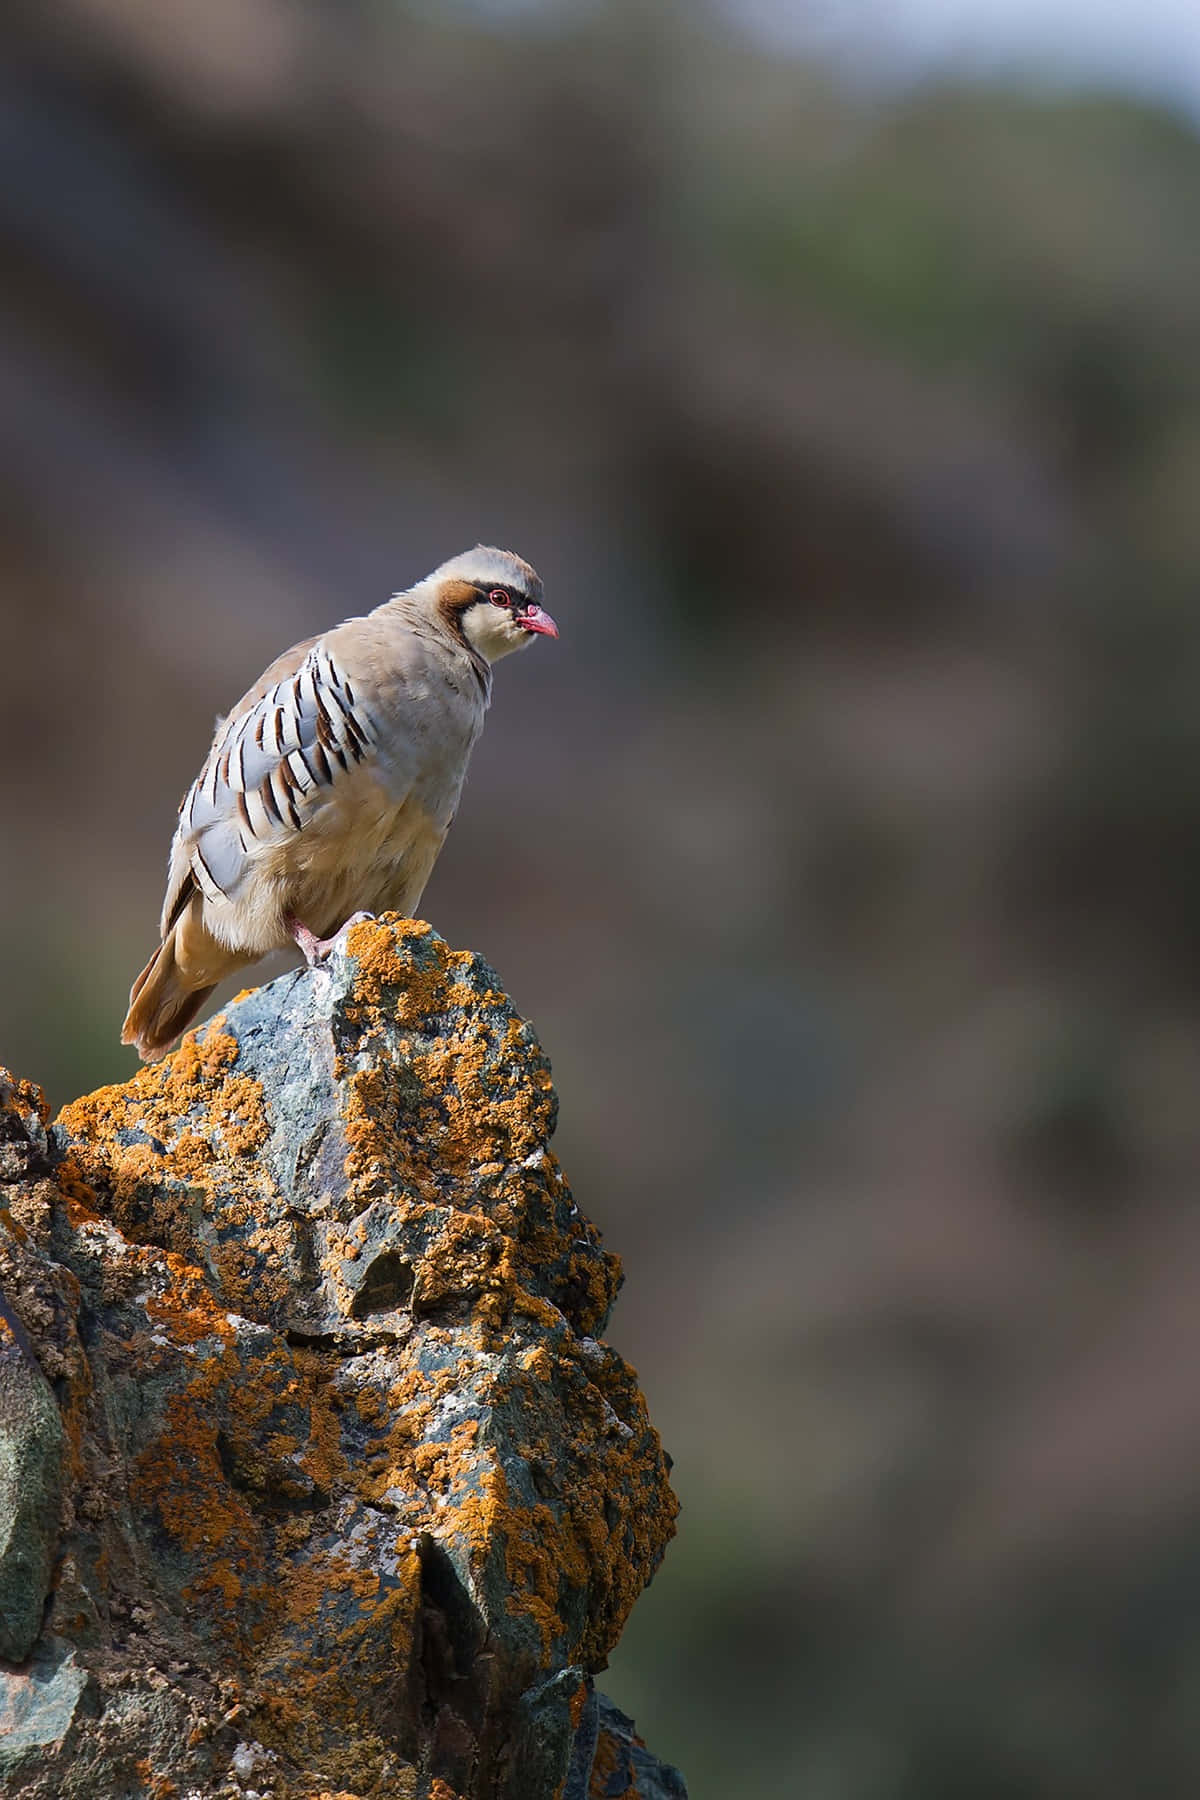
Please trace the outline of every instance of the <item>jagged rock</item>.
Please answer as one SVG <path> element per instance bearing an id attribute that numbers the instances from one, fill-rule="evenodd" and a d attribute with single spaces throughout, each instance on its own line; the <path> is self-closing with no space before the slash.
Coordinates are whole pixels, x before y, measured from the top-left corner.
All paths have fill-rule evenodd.
<path id="1" fill-rule="evenodd" d="M 45 1602 L 50 1590 L 59 1524 L 64 1433 L 58 1405 L 21 1317 L 0 1292 L 0 1658 L 19 1663 L 28 1658 L 41 1631 Z M 0 1071 L 0 1202 L 15 1189 L 16 1178 L 24 1169 L 24 1146 L 35 1141 L 44 1151 L 46 1110 L 40 1096 L 27 1084 L 16 1085 Z M 0 1209 L 1 1230 L 14 1240 L 5 1272 L 10 1279 L 22 1262 L 23 1229 Z M 27 1271 L 26 1310 L 36 1311 L 36 1288 Z"/>
<path id="2" fill-rule="evenodd" d="M 599 1694 L 597 1698 L 597 1741 L 590 1768 L 586 1793 L 589 1800 L 688 1800 L 685 1782 L 678 1770 L 659 1761 L 636 1734 L 633 1721 Z"/>
<path id="3" fill-rule="evenodd" d="M 636 1775 L 615 1722 L 590 1686 L 674 1528 L 666 1463 L 631 1370 L 600 1339 L 620 1272 L 576 1207 L 548 1145 L 556 1107 L 545 1057 L 486 965 L 412 921 L 356 925 L 328 963 L 242 997 L 165 1061 L 67 1107 L 49 1131 L 35 1091 L 9 1081 L 0 1095 L 0 1281 L 17 1329 L 0 1338 L 0 1506 L 5 1499 L 5 1433 L 37 1462 L 44 1497 L 34 1525 L 13 1499 L 0 1523 L 0 1616 L 22 1668 L 0 1668 L 0 1771 L 10 1800 L 213 1797 L 559 1800 L 682 1793 Z M 4 1544 L 20 1545 L 30 1571 L 21 1606 L 5 1606 Z M 625 1787 L 595 1784 L 629 1765 Z"/>
<path id="4" fill-rule="evenodd" d="M 63 1428 L 55 1398 L 21 1327 L 0 1317 L 0 1657 L 20 1663 L 29 1655 L 40 1633 L 44 1606 L 50 1588 L 60 1507 Z"/>

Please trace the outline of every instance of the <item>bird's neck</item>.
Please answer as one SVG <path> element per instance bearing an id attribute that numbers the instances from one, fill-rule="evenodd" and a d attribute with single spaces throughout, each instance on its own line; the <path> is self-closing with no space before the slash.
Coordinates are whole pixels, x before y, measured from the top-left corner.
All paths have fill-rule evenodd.
<path id="1" fill-rule="evenodd" d="M 419 587 L 400 592 L 376 609 L 377 614 L 394 620 L 419 637 L 442 645 L 459 660 L 468 663 L 478 683 L 484 705 L 490 704 L 492 689 L 492 672 L 490 662 L 470 641 L 462 629 L 461 617 L 442 607 Z"/>

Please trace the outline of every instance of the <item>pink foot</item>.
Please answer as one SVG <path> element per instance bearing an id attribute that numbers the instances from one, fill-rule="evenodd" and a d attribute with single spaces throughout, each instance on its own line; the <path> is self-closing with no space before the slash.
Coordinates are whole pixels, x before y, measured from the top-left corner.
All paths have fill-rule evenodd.
<path id="1" fill-rule="evenodd" d="M 322 963 L 349 929 L 355 924 L 372 920 L 376 915 L 360 910 L 348 918 L 334 935 L 322 940 L 297 918 L 289 916 L 284 920 L 286 928 L 304 955 L 309 968 L 315 967 Z"/>

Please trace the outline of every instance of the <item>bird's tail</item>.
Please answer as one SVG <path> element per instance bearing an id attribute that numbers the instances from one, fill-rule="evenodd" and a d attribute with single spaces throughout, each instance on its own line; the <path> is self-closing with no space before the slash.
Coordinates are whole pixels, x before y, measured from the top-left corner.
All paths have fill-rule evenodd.
<path id="1" fill-rule="evenodd" d="M 135 1046 L 143 1061 L 150 1061 L 164 1054 L 192 1021 L 215 990 L 215 984 L 194 986 L 180 967 L 176 954 L 177 926 L 173 926 L 131 988 L 129 1008 L 122 1030 L 121 1042 Z"/>

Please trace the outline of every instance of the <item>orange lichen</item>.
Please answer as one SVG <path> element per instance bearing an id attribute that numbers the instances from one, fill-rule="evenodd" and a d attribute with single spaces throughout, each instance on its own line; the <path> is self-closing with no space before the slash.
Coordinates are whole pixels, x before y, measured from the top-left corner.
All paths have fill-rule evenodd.
<path id="1" fill-rule="evenodd" d="M 598 1735 L 589 1784 L 589 1800 L 634 1800 L 628 1780 L 631 1770 L 623 1748 L 614 1737 L 602 1729 Z M 623 1789 L 616 1788 L 613 1783 L 622 1777 L 627 1779 Z"/>
<path id="2" fill-rule="evenodd" d="M 22 1224 L 15 1220 L 10 1210 L 6 1207 L 0 1207 L 0 1224 L 10 1233 L 17 1243 L 23 1246 L 28 1242 L 28 1234 Z"/>
<path id="3" fill-rule="evenodd" d="M 551 1104 L 549 1075 L 533 1063 L 528 1031 L 507 1013 L 504 996 L 455 979 L 475 962 L 468 953 L 449 950 L 424 922 L 389 919 L 355 925 L 346 942 L 357 963 L 353 1000 L 345 1012 L 368 1043 L 399 1025 L 437 1034 L 411 1050 L 411 1066 L 423 1102 L 402 1150 L 416 1142 L 417 1155 L 409 1160 L 415 1187 L 430 1198 L 441 1198 L 454 1179 L 491 1161 L 501 1166 L 532 1153 L 543 1141 Z M 390 1118 L 385 1075 L 378 1066 L 351 1073 L 347 1173 L 352 1183 L 381 1146 L 380 1129 L 399 1122 Z M 511 1059 L 511 1071 L 493 1067 L 485 1080 L 490 1048 L 489 1031 L 499 1035 L 498 1052 Z M 470 1020 L 466 1030 L 448 1031 L 450 1016 L 456 1011 Z M 424 955 L 403 956 L 403 947 L 421 944 Z M 531 1108 L 531 1089 L 542 1103 Z"/>
<path id="4" fill-rule="evenodd" d="M 126 1084 L 104 1088 L 65 1107 L 59 1117 L 60 1129 L 71 1142 L 74 1159 L 85 1182 L 109 1192 L 118 1218 L 128 1208 L 140 1184 L 162 1178 L 166 1160 L 175 1181 L 205 1183 L 220 1149 L 222 1158 L 251 1159 L 266 1141 L 267 1129 L 260 1082 L 231 1072 L 238 1053 L 237 1038 L 222 1029 L 220 1017 L 202 1032 L 188 1034 L 172 1056 L 142 1069 Z M 252 1198 L 258 1179 L 252 1167 L 247 1172 L 247 1196 Z"/>
<path id="5" fill-rule="evenodd" d="M 149 1800 L 175 1800 L 179 1792 L 178 1785 L 168 1777 L 155 1771 L 149 1758 L 142 1758 L 136 1762 L 135 1767 L 146 1791 Z"/>
<path id="6" fill-rule="evenodd" d="M 343 1081 L 348 1196 L 365 1208 L 383 1172 L 394 1171 L 401 1190 L 413 1200 L 480 1213 L 509 1238 L 507 1267 L 472 1290 L 494 1323 L 501 1324 L 506 1308 L 523 1305 L 523 1291 L 537 1284 L 548 1265 L 557 1264 L 584 1329 L 596 1329 L 611 1304 L 621 1277 L 616 1259 L 596 1254 L 596 1235 L 583 1224 L 567 1236 L 554 1219 L 554 1207 L 570 1203 L 557 1163 L 545 1146 L 555 1102 L 550 1077 L 528 1027 L 513 1015 L 504 994 L 477 985 L 478 964 L 469 954 L 450 950 L 423 922 L 389 919 L 357 925 L 348 935 L 348 947 L 356 959 L 354 989 L 344 1014 L 359 1032 L 359 1051 L 381 1044 L 401 1026 L 405 1079 L 398 1083 L 385 1055 L 358 1067 L 345 1058 L 338 1069 Z M 423 1277 L 433 1293 L 442 1293 L 429 1257 Z"/>
<path id="7" fill-rule="evenodd" d="M 166 1252 L 163 1257 L 172 1279 L 165 1292 L 148 1294 L 145 1305 L 148 1318 L 170 1336 L 174 1343 L 188 1344 L 214 1338 L 228 1344 L 233 1341 L 234 1331 L 224 1310 L 219 1307 L 201 1271 L 183 1261 L 182 1257 Z"/>
<path id="8" fill-rule="evenodd" d="M 35 1083 L 25 1078 L 15 1076 L 4 1066 L 0 1064 L 0 1111 L 10 1110 L 20 1115 L 32 1114 L 43 1127 L 49 1122 L 50 1110 L 42 1089 Z"/>
<path id="9" fill-rule="evenodd" d="M 71 1138 L 102 1141 L 129 1123 L 141 1123 L 144 1115 L 160 1114 L 171 1138 L 175 1138 L 180 1120 L 186 1119 L 194 1106 L 203 1104 L 211 1089 L 237 1056 L 237 1039 L 220 1029 L 224 1021 L 220 1016 L 200 1032 L 188 1033 L 172 1056 L 142 1068 L 127 1083 L 105 1087 L 66 1106 L 60 1115 L 60 1124 Z"/>
<path id="10" fill-rule="evenodd" d="M 95 1191 L 84 1179 L 74 1156 L 68 1154 L 60 1159 L 55 1172 L 57 1185 L 66 1202 L 69 1222 L 75 1227 L 96 1220 L 99 1216 L 96 1206 L 97 1197 Z"/>

